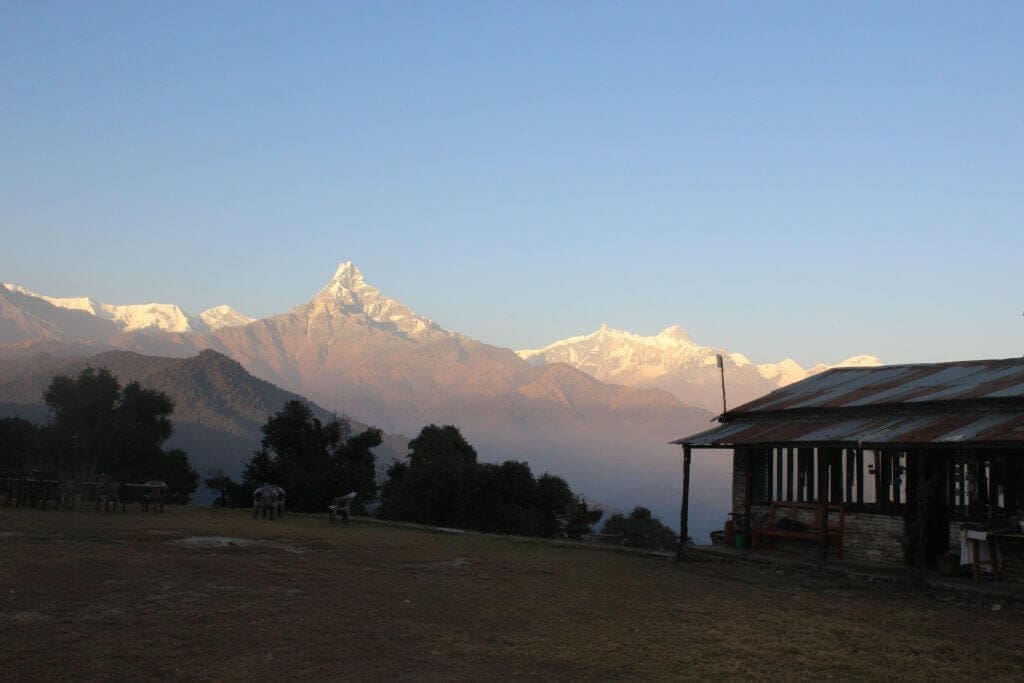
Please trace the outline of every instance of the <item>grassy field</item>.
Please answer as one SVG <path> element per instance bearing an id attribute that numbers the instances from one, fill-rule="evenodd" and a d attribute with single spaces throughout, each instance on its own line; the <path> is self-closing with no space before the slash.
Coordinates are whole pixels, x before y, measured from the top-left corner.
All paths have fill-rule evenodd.
<path id="1" fill-rule="evenodd" d="M 934 598 L 772 567 L 673 562 L 621 554 L 476 535 L 451 535 L 365 523 L 330 527 L 325 520 L 293 515 L 273 522 L 252 520 L 246 512 L 173 508 L 162 514 L 0 510 L 0 670 L 5 679 L 106 678 L 482 678 L 719 678 L 1020 678 L 1024 669 L 1024 615 L 1023 610 L 941 602 Z"/>

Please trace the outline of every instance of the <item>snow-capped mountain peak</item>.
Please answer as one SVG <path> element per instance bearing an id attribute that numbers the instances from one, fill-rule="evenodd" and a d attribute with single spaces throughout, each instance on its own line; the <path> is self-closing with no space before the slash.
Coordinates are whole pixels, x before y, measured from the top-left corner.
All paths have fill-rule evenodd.
<path id="1" fill-rule="evenodd" d="M 4 287 L 10 291 L 45 301 L 59 308 L 81 311 L 115 323 L 124 331 L 157 330 L 169 332 L 194 332 L 203 327 L 202 323 L 193 319 L 179 307 L 173 304 L 154 303 L 118 305 L 101 303 L 89 297 L 53 297 L 37 293 L 17 285 L 4 283 Z"/>
<path id="2" fill-rule="evenodd" d="M 335 312 L 344 315 L 362 315 L 379 324 L 393 328 L 407 335 L 414 336 L 430 331 L 443 332 L 438 326 L 427 318 L 416 313 L 400 302 L 383 294 L 380 290 L 366 282 L 360 270 L 350 261 L 342 261 L 336 270 L 332 278 L 307 305 L 313 318 L 318 321 L 315 326 L 333 330 L 332 316 Z"/>
<path id="3" fill-rule="evenodd" d="M 657 338 L 670 341 L 679 344 L 694 345 L 693 340 L 685 329 L 678 325 L 672 325 L 657 335 Z"/>
<path id="4" fill-rule="evenodd" d="M 11 291 L 27 296 L 44 300 L 57 307 L 72 310 L 80 310 L 97 316 L 99 310 L 102 305 L 88 297 L 81 297 L 59 298 L 46 296 L 33 291 L 18 285 L 4 282 L 3 287 Z"/>
<path id="5" fill-rule="evenodd" d="M 364 283 L 363 273 L 350 261 L 345 261 L 340 263 L 332 278 L 331 283 L 337 283 L 348 288 L 352 288 Z"/>
<path id="6" fill-rule="evenodd" d="M 98 314 L 122 325 L 125 331 L 156 329 L 169 332 L 191 332 L 196 331 L 192 320 L 181 308 L 173 304 L 148 303 L 144 304 L 114 305 L 100 304 L 101 311 L 107 315 Z"/>
<path id="7" fill-rule="evenodd" d="M 877 356 L 869 355 L 856 355 L 845 359 L 833 365 L 821 363 L 814 366 L 807 372 L 807 376 L 814 375 L 835 368 L 860 367 L 874 367 L 882 365 L 881 361 Z"/>
<path id="8" fill-rule="evenodd" d="M 200 319 L 208 326 L 210 330 L 215 330 L 226 327 L 231 327 L 242 326 L 254 321 L 255 319 L 242 314 L 230 306 L 226 305 L 221 305 L 206 310 L 199 314 Z"/>
<path id="9" fill-rule="evenodd" d="M 782 361 L 775 363 L 761 364 L 757 366 L 760 375 L 779 387 L 787 385 L 805 378 L 808 374 L 806 370 L 798 363 L 791 358 L 787 358 Z"/>
<path id="10" fill-rule="evenodd" d="M 734 406 L 833 366 L 817 366 L 809 372 L 790 358 L 777 363 L 755 364 L 744 354 L 697 344 L 681 326 L 673 325 L 654 336 L 642 336 L 603 325 L 591 334 L 567 338 L 539 349 L 521 350 L 516 352 L 530 364 L 567 363 L 602 381 L 633 386 L 651 386 L 668 390 L 684 402 L 714 410 L 720 409 L 720 399 L 717 390 L 719 379 L 716 356 L 721 353 L 725 364 L 725 376 L 729 403 Z M 848 366 L 858 364 L 869 365 L 880 364 L 874 356 L 858 356 L 843 361 L 840 365 Z"/>

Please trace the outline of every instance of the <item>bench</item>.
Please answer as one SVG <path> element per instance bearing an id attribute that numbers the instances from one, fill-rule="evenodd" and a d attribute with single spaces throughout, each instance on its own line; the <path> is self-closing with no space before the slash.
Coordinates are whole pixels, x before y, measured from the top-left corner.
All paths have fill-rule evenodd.
<path id="1" fill-rule="evenodd" d="M 838 559 L 843 558 L 843 541 L 845 514 L 845 507 L 841 505 L 831 505 L 825 506 L 815 503 L 785 502 L 771 503 L 769 514 L 762 526 L 753 528 L 753 541 L 755 547 L 770 547 L 772 538 L 785 538 L 820 541 L 821 537 L 823 512 L 827 543 L 836 545 Z M 805 512 L 802 520 L 800 512 Z"/>

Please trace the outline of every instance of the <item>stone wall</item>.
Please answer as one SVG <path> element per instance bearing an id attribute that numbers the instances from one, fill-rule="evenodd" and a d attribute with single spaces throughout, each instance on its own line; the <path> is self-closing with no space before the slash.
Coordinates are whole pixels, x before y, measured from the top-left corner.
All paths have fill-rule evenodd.
<path id="1" fill-rule="evenodd" d="M 906 554 L 903 541 L 905 522 L 903 516 L 859 512 L 847 514 L 845 520 L 844 545 L 844 560 L 857 563 L 894 567 L 905 566 Z"/>
<path id="2" fill-rule="evenodd" d="M 898 568 L 904 566 L 905 551 L 903 544 L 904 520 L 902 516 L 859 512 L 847 512 L 844 518 L 843 551 L 843 561 L 861 564 Z M 772 550 L 805 557 L 810 561 L 818 557 L 818 542 L 814 540 L 772 538 Z M 762 524 L 769 514 L 769 506 L 758 505 L 750 508 L 756 525 Z M 800 521 L 808 524 L 813 522 L 811 510 L 800 510 Z M 831 544 L 828 549 L 829 559 L 838 559 L 838 548 Z M 837 512 L 831 512 L 830 521 L 835 522 Z"/>
<path id="3" fill-rule="evenodd" d="M 904 566 L 906 553 L 903 543 L 905 521 L 902 515 L 895 515 L 861 512 L 847 512 L 844 519 L 843 550 L 843 560 L 855 563 L 898 568 Z M 732 485 L 732 511 L 737 514 L 743 514 L 747 490 L 746 455 L 741 449 L 734 449 Z M 792 539 L 774 538 L 771 545 L 774 550 L 804 556 L 811 560 L 817 558 L 818 546 L 817 541 Z M 760 527 L 768 516 L 770 508 L 766 505 L 751 505 L 752 523 Z M 803 510 L 799 520 L 810 524 L 812 514 L 811 510 Z M 833 545 L 829 545 L 829 558 L 836 558 L 838 549 Z"/>

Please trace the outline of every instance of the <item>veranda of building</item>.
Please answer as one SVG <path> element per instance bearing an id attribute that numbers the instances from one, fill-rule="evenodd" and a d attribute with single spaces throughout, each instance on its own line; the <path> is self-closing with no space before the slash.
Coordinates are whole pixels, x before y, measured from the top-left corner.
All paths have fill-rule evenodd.
<path id="1" fill-rule="evenodd" d="M 828 502 L 830 508 L 844 510 L 843 557 L 845 561 L 894 567 L 931 565 L 943 554 L 960 555 L 960 533 L 963 525 L 1012 530 L 1024 507 L 1024 358 L 945 363 L 834 369 L 780 389 L 719 416 L 719 427 L 674 441 L 684 448 L 684 502 L 681 521 L 685 532 L 691 449 L 733 449 L 732 511 L 740 530 L 748 531 L 765 517 L 773 502 Z M 1024 541 L 1002 545 L 1004 579 L 1024 581 Z M 835 554 L 835 546 L 794 541 L 782 544 L 797 552 L 820 553 L 822 561 Z"/>

